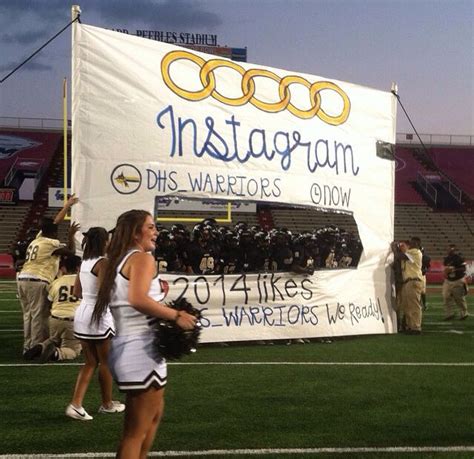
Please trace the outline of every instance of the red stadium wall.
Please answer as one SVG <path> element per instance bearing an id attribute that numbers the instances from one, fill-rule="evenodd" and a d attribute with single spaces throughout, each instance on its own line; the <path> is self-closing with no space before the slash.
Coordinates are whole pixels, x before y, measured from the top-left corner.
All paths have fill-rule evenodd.
<path id="1" fill-rule="evenodd" d="M 439 284 L 443 283 L 444 279 L 444 275 L 443 270 L 444 266 L 442 260 L 432 260 L 430 270 L 426 276 L 428 284 Z M 474 265 L 474 260 L 467 260 L 466 262 L 469 268 L 468 273 L 472 273 L 472 268 Z M 469 284 L 473 281 L 469 276 L 468 278 Z"/>
<path id="2" fill-rule="evenodd" d="M 415 204 L 422 205 L 426 204 L 420 194 L 413 188 L 412 183 L 416 181 L 417 173 L 420 172 L 426 174 L 430 172 L 420 163 L 413 157 L 412 148 L 408 147 L 396 146 L 395 153 L 396 163 L 395 186 L 395 204 Z"/>
<path id="3" fill-rule="evenodd" d="M 2 184 L 13 165 L 16 170 L 23 171 L 27 173 L 33 173 L 47 170 L 50 162 L 62 138 L 61 133 L 55 133 L 40 131 L 10 130 L 0 129 L 0 182 Z"/>
<path id="4" fill-rule="evenodd" d="M 472 177 L 472 174 L 474 170 L 474 148 L 446 147 L 434 147 L 430 149 L 430 154 L 435 164 L 449 177 L 466 193 L 472 198 L 474 198 L 474 181 Z"/>
<path id="5" fill-rule="evenodd" d="M 13 279 L 16 277 L 16 273 L 14 268 L 14 264 L 13 257 L 9 254 L 4 253 L 0 253 L 0 279 Z"/>

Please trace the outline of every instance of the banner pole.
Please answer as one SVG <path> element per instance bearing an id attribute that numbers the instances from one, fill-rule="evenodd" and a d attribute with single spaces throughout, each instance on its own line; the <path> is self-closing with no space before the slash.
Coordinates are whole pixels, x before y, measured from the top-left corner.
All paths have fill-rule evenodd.
<path id="1" fill-rule="evenodd" d="M 81 9 L 79 5 L 73 5 L 71 8 L 71 18 L 73 21 L 77 19 L 80 15 L 81 13 Z"/>
<path id="2" fill-rule="evenodd" d="M 68 199 L 68 188 L 67 165 L 67 134 L 68 136 L 67 127 L 68 123 L 67 114 L 67 79 L 68 78 L 64 77 L 63 82 L 63 181 L 64 205 Z"/>
<path id="3" fill-rule="evenodd" d="M 74 80 L 75 76 L 74 71 L 74 42 L 76 35 L 78 24 L 80 21 L 81 9 L 79 5 L 72 5 L 71 10 L 72 29 L 71 46 L 71 99 L 73 103 L 74 89 Z M 64 95 L 65 93 L 64 102 L 64 140 L 65 144 L 64 151 L 64 175 L 65 179 L 64 183 L 65 185 L 64 196 L 67 200 L 68 171 L 67 170 L 67 83 L 65 78 Z M 73 182 L 72 160 L 73 148 L 72 121 L 74 107 L 72 102 L 71 107 L 71 144 L 70 148 L 71 162 L 71 181 L 70 185 L 72 194 L 74 194 L 72 180 Z M 74 213 L 74 207 L 71 210 L 72 213 L 69 217 L 69 221 Z"/>

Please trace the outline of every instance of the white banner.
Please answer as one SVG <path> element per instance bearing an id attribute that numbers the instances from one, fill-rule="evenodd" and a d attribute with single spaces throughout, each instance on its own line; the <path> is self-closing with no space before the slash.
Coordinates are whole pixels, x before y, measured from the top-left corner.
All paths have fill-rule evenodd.
<path id="1" fill-rule="evenodd" d="M 73 35 L 73 88 L 72 103 L 73 145 L 72 189 L 80 197 L 80 203 L 73 207 L 73 219 L 80 222 L 84 230 L 91 226 L 113 227 L 118 215 L 127 209 L 142 208 L 153 212 L 155 197 L 178 196 L 201 199 L 285 203 L 353 213 L 364 249 L 357 270 L 324 273 L 313 302 L 327 305 L 332 312 L 342 303 L 364 305 L 371 299 L 379 304 L 385 318 L 394 316 L 389 300 L 390 284 L 387 257 L 393 236 L 394 161 L 378 151 L 377 145 L 395 144 L 396 99 L 392 94 L 336 80 L 245 63 L 238 63 L 163 43 L 75 23 Z M 381 326 L 346 328 L 343 321 L 330 329 L 331 334 L 381 333 Z M 383 332 L 394 332 L 393 320 L 384 322 Z M 216 326 L 210 335 L 219 335 Z"/>
<path id="2" fill-rule="evenodd" d="M 337 302 L 333 304 L 333 298 L 325 293 L 333 273 L 321 271 L 312 276 L 297 276 L 283 272 L 215 276 L 161 275 L 162 279 L 167 281 L 170 287 L 169 298 L 185 297 L 197 308 L 201 310 L 203 316 L 201 342 L 214 342 L 301 338 L 309 338 L 321 336 L 333 336 L 382 333 L 393 332 L 391 312 L 386 310 L 387 298 L 378 296 L 375 288 L 354 291 L 346 288 L 338 294 Z M 355 269 L 338 272 L 339 281 L 347 282 L 355 287 L 353 279 L 357 277 Z"/>

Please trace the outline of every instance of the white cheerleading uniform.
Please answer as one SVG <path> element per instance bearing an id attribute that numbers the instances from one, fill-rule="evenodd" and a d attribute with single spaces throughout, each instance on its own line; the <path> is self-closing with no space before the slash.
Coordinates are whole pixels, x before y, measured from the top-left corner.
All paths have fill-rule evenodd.
<path id="1" fill-rule="evenodd" d="M 128 300 L 129 280 L 120 272 L 129 256 L 138 250 L 134 250 L 127 253 L 117 268 L 115 283 L 110 303 L 110 308 L 115 321 L 116 329 L 116 335 L 112 341 L 109 356 L 109 366 L 120 391 L 141 390 L 151 387 L 165 387 L 167 379 L 167 370 L 166 361 L 160 354 L 157 347 L 154 343 L 156 336 L 154 325 L 159 319 L 155 317 L 146 315 L 140 312 L 131 305 Z M 151 283 L 148 295 L 156 301 L 162 301 L 165 295 L 161 288 L 159 277 L 155 276 Z"/>
<path id="2" fill-rule="evenodd" d="M 93 272 L 94 267 L 103 257 L 84 260 L 81 264 L 79 275 L 82 289 L 82 300 L 75 312 L 74 321 L 74 336 L 79 339 L 84 340 L 101 340 L 113 337 L 115 334 L 115 328 L 113 318 L 108 307 L 99 322 L 91 322 L 92 314 L 97 300 L 98 284 L 98 278 Z"/>

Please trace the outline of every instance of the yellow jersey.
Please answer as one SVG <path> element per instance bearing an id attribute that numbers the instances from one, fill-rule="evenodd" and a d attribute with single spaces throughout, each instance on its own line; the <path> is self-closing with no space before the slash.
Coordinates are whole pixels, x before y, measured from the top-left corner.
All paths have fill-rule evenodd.
<path id="1" fill-rule="evenodd" d="M 402 272 L 403 280 L 405 281 L 409 279 L 417 279 L 422 280 L 422 273 L 421 269 L 422 263 L 422 252 L 418 249 L 412 248 L 407 250 L 405 254 L 408 258 L 407 260 L 403 259 L 401 263 L 402 267 Z"/>
<path id="2" fill-rule="evenodd" d="M 40 232 L 36 238 L 31 242 L 27 249 L 25 262 L 19 276 L 20 280 L 23 277 L 31 277 L 43 280 L 50 283 L 54 280 L 57 274 L 60 260 L 59 256 L 53 256 L 52 253 L 57 249 L 64 246 L 59 240 L 46 237 L 43 237 Z"/>
<path id="3" fill-rule="evenodd" d="M 78 298 L 73 295 L 73 289 L 77 274 L 65 274 L 52 282 L 48 289 L 48 300 L 52 302 L 51 311 L 51 315 L 61 318 L 73 318 L 75 311 L 79 305 L 80 301 Z"/>

